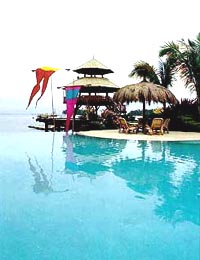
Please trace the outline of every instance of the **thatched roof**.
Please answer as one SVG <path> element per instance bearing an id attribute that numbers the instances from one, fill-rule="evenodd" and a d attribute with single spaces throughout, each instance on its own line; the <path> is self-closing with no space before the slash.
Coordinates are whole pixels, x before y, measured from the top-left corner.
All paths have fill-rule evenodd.
<path id="1" fill-rule="evenodd" d="M 84 93 L 94 93 L 92 92 L 101 93 L 111 93 L 116 92 L 119 88 L 120 87 L 116 85 L 106 78 L 100 77 L 82 77 L 84 78 L 80 78 L 66 85 L 67 86 L 77 85 L 81 86 L 81 92 Z"/>
<path id="2" fill-rule="evenodd" d="M 178 101 L 171 91 L 164 87 L 150 82 L 141 82 L 139 83 L 133 84 L 125 86 L 120 89 L 114 94 L 113 99 L 115 102 L 124 104 L 122 103 L 126 102 L 128 104 L 131 102 L 136 102 L 138 101 L 143 103 L 143 131 L 145 127 L 145 121 L 146 117 L 145 112 L 145 104 L 147 101 L 149 105 L 153 102 L 157 103 L 160 102 L 164 104 L 167 103 L 171 104 L 175 104 L 179 102 Z"/>
<path id="3" fill-rule="evenodd" d="M 171 91 L 164 87 L 150 82 L 142 82 L 138 83 L 125 86 L 118 90 L 114 95 L 113 99 L 117 102 L 125 103 L 135 102 L 140 101 L 138 102 L 143 102 L 145 101 L 149 103 L 153 102 L 158 103 L 158 102 L 165 103 L 174 104 L 178 103 L 178 101 Z"/>
<path id="4" fill-rule="evenodd" d="M 78 69 L 73 70 L 73 71 L 81 74 L 90 75 L 104 75 L 109 73 L 113 73 L 113 71 L 95 59 L 94 58 L 90 60 L 77 68 Z"/>

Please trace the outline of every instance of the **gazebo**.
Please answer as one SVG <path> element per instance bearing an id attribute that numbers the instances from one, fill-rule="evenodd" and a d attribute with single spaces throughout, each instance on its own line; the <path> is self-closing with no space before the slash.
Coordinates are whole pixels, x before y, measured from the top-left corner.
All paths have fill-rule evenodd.
<path id="1" fill-rule="evenodd" d="M 99 107 L 104 106 L 108 109 L 113 110 L 115 105 L 114 101 L 110 95 L 117 91 L 120 87 L 110 81 L 108 78 L 104 77 L 105 74 L 113 73 L 113 71 L 95 59 L 93 58 L 87 62 L 77 68 L 78 69 L 72 70 L 78 74 L 77 79 L 70 83 L 65 86 L 77 85 L 81 86 L 81 88 L 77 102 L 76 109 L 77 111 L 82 106 L 90 107 L 94 108 L 96 115 Z M 64 101 L 65 103 L 65 98 Z"/>
<path id="2" fill-rule="evenodd" d="M 93 58 L 79 67 L 72 71 L 78 73 L 77 79 L 61 88 L 64 90 L 69 86 L 81 86 L 81 87 L 77 101 L 73 120 L 71 120 L 71 124 L 72 128 L 76 130 L 83 129 L 98 129 L 105 126 L 105 118 L 99 117 L 98 114 L 98 109 L 101 107 L 105 107 L 106 112 L 110 110 L 114 111 L 116 109 L 120 110 L 121 106 L 113 101 L 113 93 L 114 93 L 121 88 L 113 83 L 107 78 L 103 76 L 110 73 L 113 73 L 113 71 L 95 59 Z M 55 131 L 55 129 L 59 131 L 65 127 L 65 120 L 63 117 L 59 118 L 54 116 L 52 117 L 42 115 L 37 117 L 36 121 L 45 123 L 45 131 L 49 131 L 50 125 L 54 126 L 53 130 Z M 76 118 L 77 112 L 83 105 L 87 108 L 82 111 L 85 114 L 80 117 Z M 66 91 L 64 91 L 64 98 L 63 103 L 66 103 Z M 107 122 L 107 127 L 108 125 L 108 119 Z M 109 126 L 111 125 L 109 121 Z M 105 114 L 108 116 L 108 113 Z"/>

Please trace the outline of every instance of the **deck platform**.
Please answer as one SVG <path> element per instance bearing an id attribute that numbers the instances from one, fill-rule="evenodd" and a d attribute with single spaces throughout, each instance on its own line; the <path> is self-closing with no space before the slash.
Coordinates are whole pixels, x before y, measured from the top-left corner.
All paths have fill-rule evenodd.
<path id="1" fill-rule="evenodd" d="M 66 119 L 67 118 L 59 117 L 43 117 L 39 116 L 36 118 L 36 122 L 44 123 L 44 128 L 43 128 L 45 132 L 52 131 L 65 131 Z M 76 120 L 71 119 L 70 128 L 77 132 L 80 131 L 90 130 L 94 130 L 103 129 L 104 127 L 102 120 L 90 121 L 92 120 L 74 119 Z M 41 127 L 40 130 L 42 129 Z"/>

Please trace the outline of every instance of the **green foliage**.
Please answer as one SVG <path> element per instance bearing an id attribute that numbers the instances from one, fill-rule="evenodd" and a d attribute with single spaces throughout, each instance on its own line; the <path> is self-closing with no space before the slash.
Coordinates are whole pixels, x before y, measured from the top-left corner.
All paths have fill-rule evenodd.
<path id="1" fill-rule="evenodd" d="M 178 72 L 184 83 L 186 87 L 190 87 L 191 91 L 196 91 L 197 95 L 198 105 L 198 110 L 200 115 L 200 33 L 199 33 L 196 40 L 191 40 L 189 39 L 186 41 L 183 39 L 177 42 L 178 43 L 171 42 L 161 47 L 159 54 L 160 57 L 171 57 L 173 61 L 175 71 Z"/>
<path id="2" fill-rule="evenodd" d="M 195 91 L 197 95 L 196 103 L 195 108 L 194 114 L 198 114 L 200 117 L 200 33 L 199 32 L 195 40 L 191 40 L 189 38 L 186 42 L 183 38 L 179 41 L 175 42 L 174 41 L 166 43 L 159 52 L 159 57 L 163 58 L 159 62 L 158 70 L 154 68 L 154 67 L 143 61 L 140 61 L 134 64 L 134 68 L 129 76 L 142 78 L 143 81 L 149 81 L 154 83 L 159 84 L 167 88 L 172 85 L 175 80 L 177 75 L 181 77 L 186 87 L 188 87 L 191 91 Z M 183 100 L 181 106 L 179 109 L 183 110 L 185 106 Z M 188 108 L 191 109 L 191 107 Z"/>
<path id="3" fill-rule="evenodd" d="M 164 57 L 162 56 L 170 57 L 172 59 L 176 60 L 177 58 L 177 57 L 179 50 L 179 45 L 175 43 L 173 41 L 171 42 L 166 43 L 163 47 L 162 45 L 160 52 L 159 50 L 159 57 Z"/>
<path id="4" fill-rule="evenodd" d="M 141 61 L 134 63 L 134 68 L 129 75 L 129 77 L 134 77 L 142 78 L 143 81 L 148 81 L 153 82 L 157 84 L 159 84 L 159 81 L 156 69 L 152 66 L 146 62 L 142 61 Z"/>
<path id="5" fill-rule="evenodd" d="M 175 75 L 175 70 L 174 61 L 171 57 L 167 57 L 164 62 L 161 58 L 158 65 L 158 69 L 157 69 L 146 62 L 142 61 L 137 62 L 134 64 L 134 68 L 130 74 L 128 76 L 132 77 L 142 78 L 143 81 L 149 81 L 163 86 L 167 88 L 172 85 L 172 83 L 176 80 Z"/>
<path id="6" fill-rule="evenodd" d="M 171 118 L 170 127 L 171 130 L 180 131 L 195 131 L 200 132 L 200 118 L 198 114 L 197 104 L 197 100 L 193 100 L 183 99 L 179 104 L 169 107 L 164 111 L 163 116 L 165 118 Z"/>
<path id="7" fill-rule="evenodd" d="M 171 119 L 170 124 L 170 130 L 175 131 L 183 131 L 200 132 L 200 118 L 198 114 L 197 104 L 197 100 L 193 100 L 183 99 L 179 104 L 167 107 L 165 111 L 161 114 L 158 115 L 154 114 L 152 108 L 151 110 L 147 110 L 147 116 L 149 121 L 151 122 L 154 117 L 170 118 Z M 130 111 L 126 116 L 128 121 L 129 120 L 133 120 L 135 116 L 142 116 L 142 110 L 133 110 L 135 111 Z"/>
<path id="8" fill-rule="evenodd" d="M 158 75 L 160 80 L 159 84 L 167 88 L 170 86 L 172 86 L 174 81 L 176 80 L 175 73 L 174 60 L 172 58 L 168 57 L 165 61 L 160 60 L 159 63 L 158 71 Z"/>

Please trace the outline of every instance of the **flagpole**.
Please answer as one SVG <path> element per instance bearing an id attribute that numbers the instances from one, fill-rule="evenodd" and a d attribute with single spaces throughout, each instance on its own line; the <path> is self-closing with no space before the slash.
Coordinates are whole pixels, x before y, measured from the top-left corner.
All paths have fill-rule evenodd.
<path id="1" fill-rule="evenodd" d="M 75 115 L 73 115 L 72 124 L 72 134 L 74 134 L 74 125 L 75 121 L 74 123 L 75 119 Z"/>
<path id="2" fill-rule="evenodd" d="M 54 104 L 53 93 L 52 80 L 52 76 L 51 78 L 51 89 L 52 103 L 52 112 L 53 120 L 54 130 L 52 131 L 55 131 L 55 123 L 54 110 Z"/>
<path id="3" fill-rule="evenodd" d="M 74 133 L 74 124 L 75 116 L 73 112 L 72 125 L 72 136 Z M 73 87 L 74 85 L 74 79 L 73 81 Z"/>

